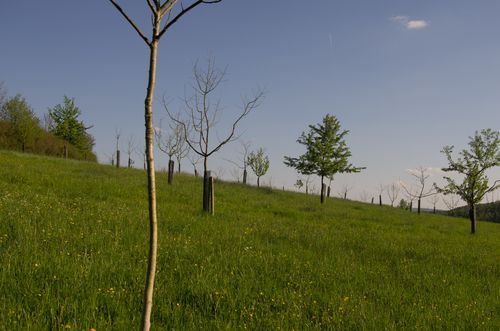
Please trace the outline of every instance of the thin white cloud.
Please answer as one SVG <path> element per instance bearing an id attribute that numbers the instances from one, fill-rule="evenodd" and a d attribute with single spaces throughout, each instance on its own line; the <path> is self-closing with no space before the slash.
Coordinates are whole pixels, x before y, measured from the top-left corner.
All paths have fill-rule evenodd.
<path id="1" fill-rule="evenodd" d="M 418 29 L 422 29 L 426 28 L 429 24 L 427 21 L 421 20 L 409 20 L 406 25 L 407 29 L 411 29 L 414 30 Z"/>
<path id="2" fill-rule="evenodd" d="M 418 30 L 426 28 L 429 26 L 429 22 L 425 20 L 413 20 L 406 16 L 398 15 L 400 16 L 394 16 L 390 18 L 390 20 L 397 23 L 405 28 L 409 30 Z"/>

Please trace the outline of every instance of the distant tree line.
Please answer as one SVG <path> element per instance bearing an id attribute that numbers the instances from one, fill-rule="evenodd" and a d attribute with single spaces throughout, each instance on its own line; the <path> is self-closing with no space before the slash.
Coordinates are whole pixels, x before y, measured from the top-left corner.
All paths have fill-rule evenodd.
<path id="1" fill-rule="evenodd" d="M 482 204 L 478 204 L 476 207 L 477 218 L 482 221 L 486 221 L 491 222 L 500 223 L 500 200 L 495 202 L 486 203 Z M 447 215 L 452 216 L 467 218 L 469 217 L 469 206 L 462 206 L 446 212 Z"/>
<path id="2" fill-rule="evenodd" d="M 78 118 L 81 114 L 73 99 L 65 96 L 63 103 L 49 109 L 43 118 L 43 122 L 39 119 L 25 98 L 19 94 L 9 98 L 2 83 L 0 87 L 0 149 L 13 150 L 24 152 L 92 161 L 97 161 L 96 155 L 92 151 L 94 144 L 94 138 L 87 132 L 88 128 Z"/>

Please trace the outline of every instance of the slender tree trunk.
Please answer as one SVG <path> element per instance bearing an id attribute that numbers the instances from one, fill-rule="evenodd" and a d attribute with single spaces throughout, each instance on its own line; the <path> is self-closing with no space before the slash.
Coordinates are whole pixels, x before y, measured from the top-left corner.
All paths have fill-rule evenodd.
<path id="1" fill-rule="evenodd" d="M 328 186 L 327 191 L 327 197 L 330 198 L 331 194 L 331 188 L 332 187 Z"/>
<path id="2" fill-rule="evenodd" d="M 247 181 L 247 172 L 246 167 L 243 172 L 243 184 L 246 185 Z"/>
<path id="3" fill-rule="evenodd" d="M 420 214 L 421 210 L 421 200 L 419 197 L 418 202 L 417 209 L 417 213 Z"/>
<path id="4" fill-rule="evenodd" d="M 145 127 L 146 125 L 145 136 L 147 164 L 149 217 L 150 232 L 148 266 L 146 281 L 144 292 L 144 296 L 142 322 L 142 330 L 146 331 L 150 329 L 151 321 L 151 315 L 153 300 L 154 285 L 156 269 L 157 253 L 157 221 L 156 198 L 155 168 L 154 161 L 154 152 L 153 145 L 154 141 L 153 120 L 153 102 L 156 77 L 156 65 L 159 40 L 155 36 L 151 43 L 150 48 L 149 75 L 148 80 L 147 95 L 145 101 Z M 160 26 L 159 18 L 155 18 L 155 24 L 152 35 L 157 36 Z"/>
<path id="5" fill-rule="evenodd" d="M 382 206 L 382 197 L 380 193 L 379 196 L 379 206 Z"/>
<path id="6" fill-rule="evenodd" d="M 257 186 L 260 187 L 260 177 L 257 177 Z"/>
<path id="7" fill-rule="evenodd" d="M 476 208 L 475 204 L 473 204 L 469 206 L 469 216 L 471 223 L 471 234 L 475 234 L 476 230 Z"/>
<path id="8" fill-rule="evenodd" d="M 180 159 L 178 159 L 178 173 L 182 172 L 181 171 L 181 166 Z"/>
<path id="9" fill-rule="evenodd" d="M 322 183 L 324 184 L 321 184 L 321 203 L 324 203 L 325 202 L 326 190 L 326 184 Z"/>
<path id="10" fill-rule="evenodd" d="M 409 207 L 409 211 L 412 212 L 413 206 L 412 201 L 410 201 Z"/>
<path id="11" fill-rule="evenodd" d="M 433 214 L 436 214 L 436 206 L 433 206 Z"/>
<path id="12" fill-rule="evenodd" d="M 118 149 L 116 152 L 116 165 L 118 169 L 120 166 L 120 152 Z"/>

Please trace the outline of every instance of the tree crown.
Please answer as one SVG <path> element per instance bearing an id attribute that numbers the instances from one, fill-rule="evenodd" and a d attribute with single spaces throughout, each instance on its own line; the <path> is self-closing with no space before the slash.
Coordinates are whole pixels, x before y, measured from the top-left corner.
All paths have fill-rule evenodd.
<path id="1" fill-rule="evenodd" d="M 323 118 L 323 122 L 316 125 L 309 125 L 309 131 L 302 133 L 297 142 L 306 147 L 306 152 L 297 158 L 285 156 L 285 164 L 296 169 L 300 174 L 307 175 L 315 174 L 322 177 L 332 177 L 338 173 L 353 173 L 360 172 L 365 167 L 356 167 L 349 163 L 348 159 L 351 155 L 350 149 L 348 148 L 344 138 L 350 131 L 341 130 L 340 122 L 335 116 L 328 114 Z"/>
<path id="2" fill-rule="evenodd" d="M 446 185 L 441 188 L 434 184 L 439 193 L 450 194 L 457 194 L 466 202 L 471 206 L 480 202 L 487 193 L 491 192 L 500 187 L 499 180 L 496 180 L 490 187 L 488 178 L 485 174 L 486 170 L 500 165 L 500 143 L 499 132 L 491 129 L 485 129 L 480 132 L 476 131 L 474 136 L 469 138 L 469 150 L 465 149 L 459 152 L 459 156 L 455 161 L 452 157 L 454 146 L 445 146 L 441 152 L 446 155 L 448 162 L 448 167 L 441 169 L 446 172 L 456 172 L 464 176 L 462 183 L 459 183 L 455 180 L 447 176 L 442 177 L 446 180 Z"/>

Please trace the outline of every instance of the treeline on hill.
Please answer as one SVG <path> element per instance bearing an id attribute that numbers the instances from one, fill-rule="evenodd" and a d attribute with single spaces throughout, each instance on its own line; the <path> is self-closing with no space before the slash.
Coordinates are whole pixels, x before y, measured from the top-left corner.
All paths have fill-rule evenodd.
<path id="1" fill-rule="evenodd" d="M 94 144 L 94 138 L 87 132 L 88 128 L 78 118 L 81 113 L 74 103 L 74 99 L 65 96 L 63 104 L 59 104 L 48 110 L 48 114 L 44 115 L 44 121 L 43 125 L 26 100 L 19 94 L 13 97 L 7 97 L 2 85 L 0 85 L 0 149 L 15 150 L 37 154 L 92 161 L 97 161 L 96 155 L 92 151 Z"/>
<path id="2" fill-rule="evenodd" d="M 488 203 L 482 204 L 478 204 L 476 207 L 477 216 L 479 220 L 483 221 L 487 221 L 491 222 L 500 223 L 500 200 L 495 202 Z M 468 218 L 469 216 L 469 210 L 467 206 L 462 206 L 464 207 L 459 207 L 447 212 L 448 216 L 452 216 Z"/>

